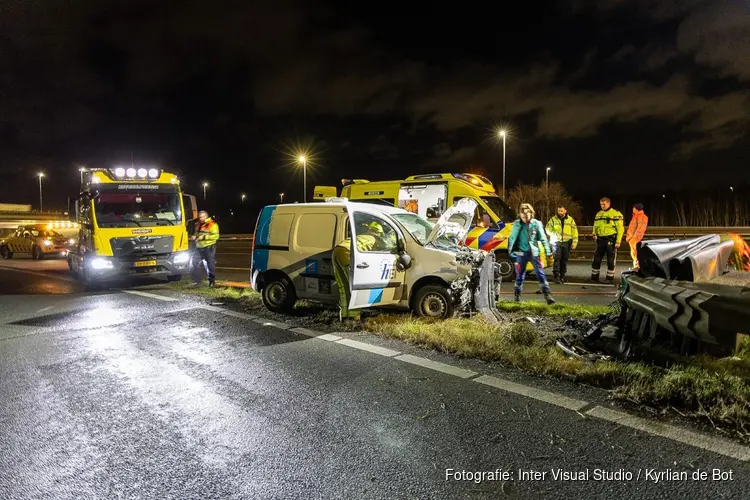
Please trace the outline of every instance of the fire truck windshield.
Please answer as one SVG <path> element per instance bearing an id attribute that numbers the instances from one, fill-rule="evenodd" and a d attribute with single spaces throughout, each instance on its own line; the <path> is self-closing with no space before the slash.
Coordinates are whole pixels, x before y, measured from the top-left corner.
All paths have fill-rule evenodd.
<path id="1" fill-rule="evenodd" d="M 95 214 L 98 225 L 103 228 L 114 227 L 181 225 L 182 217 L 180 207 L 180 195 L 176 193 L 165 193 L 111 192 L 101 191 L 95 201 Z"/>

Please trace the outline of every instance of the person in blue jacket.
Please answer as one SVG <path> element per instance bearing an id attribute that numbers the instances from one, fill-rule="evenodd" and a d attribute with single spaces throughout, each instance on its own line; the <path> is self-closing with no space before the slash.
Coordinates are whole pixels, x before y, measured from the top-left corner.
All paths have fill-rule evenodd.
<path id="1" fill-rule="evenodd" d="M 535 212 L 530 204 L 524 203 L 519 206 L 520 217 L 513 224 L 508 241 L 508 251 L 515 264 L 515 270 L 516 278 L 514 292 L 515 301 L 519 303 L 526 274 L 527 264 L 531 262 L 548 306 L 555 303 L 540 259 L 539 243 L 541 243 L 549 256 L 552 252 L 542 222 L 534 218 Z"/>

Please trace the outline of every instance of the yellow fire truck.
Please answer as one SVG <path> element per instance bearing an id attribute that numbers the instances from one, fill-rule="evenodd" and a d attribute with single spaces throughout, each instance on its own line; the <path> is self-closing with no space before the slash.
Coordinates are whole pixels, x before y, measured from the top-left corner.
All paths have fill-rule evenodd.
<path id="1" fill-rule="evenodd" d="M 408 176 L 405 180 L 371 182 L 363 179 L 342 180 L 343 187 L 340 196 L 355 202 L 364 202 L 399 207 L 423 216 L 432 221 L 437 221 L 444 211 L 462 198 L 471 198 L 478 203 L 471 229 L 466 239 L 466 247 L 495 252 L 497 261 L 500 267 L 503 280 L 510 280 L 514 275 L 514 266 L 507 252 L 507 241 L 516 213 L 495 193 L 495 188 L 489 179 L 480 175 L 465 173 L 439 173 Z M 314 192 L 314 200 L 323 201 L 327 198 L 336 196 L 336 188 L 331 186 L 316 186 Z M 542 251 L 542 264 L 546 262 Z M 532 269 L 530 264 L 528 270 Z"/>
<path id="2" fill-rule="evenodd" d="M 112 280 L 141 277 L 158 277 L 177 282 L 187 272 L 190 258 L 187 223 L 197 217 L 194 196 L 183 195 L 177 176 L 155 168 L 117 167 L 108 169 L 92 169 L 83 180 L 80 193 L 72 202 L 69 212 L 71 220 L 80 224 L 77 243 L 69 252 L 67 261 L 71 271 L 88 286 Z"/>

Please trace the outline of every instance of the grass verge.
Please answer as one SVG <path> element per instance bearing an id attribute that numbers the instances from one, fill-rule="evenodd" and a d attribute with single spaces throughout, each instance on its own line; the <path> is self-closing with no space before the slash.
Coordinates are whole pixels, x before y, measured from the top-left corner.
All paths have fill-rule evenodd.
<path id="1" fill-rule="evenodd" d="M 750 442 L 750 340 L 743 344 L 736 358 L 718 359 L 705 356 L 673 357 L 668 368 L 640 362 L 598 361 L 593 363 L 565 356 L 554 344 L 562 329 L 555 328 L 567 317 L 594 318 L 609 311 L 608 307 L 558 304 L 549 307 L 540 303 L 524 303 L 500 302 L 499 308 L 516 316 L 544 316 L 548 318 L 542 325 L 519 321 L 491 324 L 481 318 L 432 321 L 396 314 L 386 314 L 366 319 L 361 323 L 342 325 L 342 329 L 363 329 L 372 333 L 459 356 L 474 358 L 520 369 L 532 374 L 562 378 L 611 390 L 615 399 L 652 407 L 666 413 L 672 410 L 683 416 L 702 419 L 746 442 Z M 262 309 L 259 295 L 251 290 L 238 290 L 219 287 L 192 289 L 178 284 L 180 290 L 217 299 L 237 300 L 254 309 Z M 327 309 L 299 300 L 294 315 L 305 320 L 312 329 L 315 323 L 330 324 L 337 322 L 337 312 L 332 308 Z"/>

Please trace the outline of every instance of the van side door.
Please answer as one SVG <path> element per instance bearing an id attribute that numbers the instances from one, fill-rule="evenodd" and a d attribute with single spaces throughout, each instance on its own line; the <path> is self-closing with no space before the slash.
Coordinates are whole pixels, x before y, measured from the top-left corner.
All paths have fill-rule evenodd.
<path id="1" fill-rule="evenodd" d="M 388 221 L 382 214 L 348 207 L 351 235 L 350 280 L 351 297 L 349 309 L 357 309 L 372 306 L 380 306 L 399 303 L 401 296 L 401 292 L 405 273 L 397 271 L 396 264 L 398 257 L 399 239 L 403 242 L 403 236 L 394 224 Z"/>

